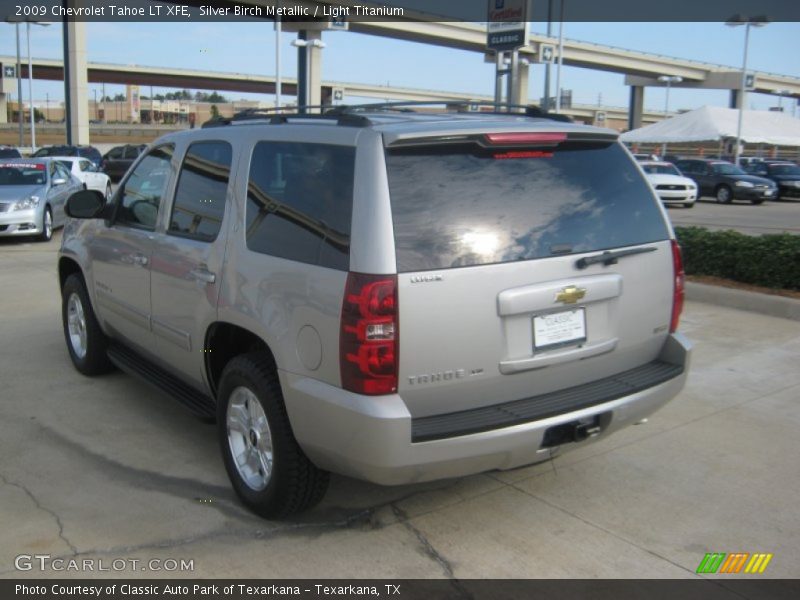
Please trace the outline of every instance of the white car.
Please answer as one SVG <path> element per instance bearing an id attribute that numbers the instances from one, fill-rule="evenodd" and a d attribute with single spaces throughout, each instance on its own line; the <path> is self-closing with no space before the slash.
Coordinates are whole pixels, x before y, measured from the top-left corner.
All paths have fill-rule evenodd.
<path id="1" fill-rule="evenodd" d="M 683 176 L 673 163 L 654 161 L 642 161 L 640 165 L 661 201 L 665 204 L 681 204 L 687 208 L 693 207 L 697 197 L 697 184 L 691 179 Z"/>
<path id="2" fill-rule="evenodd" d="M 112 194 L 112 190 L 110 178 L 105 173 L 99 172 L 91 160 L 82 157 L 54 156 L 52 159 L 60 163 L 73 175 L 84 184 L 85 189 L 98 191 L 103 194 L 105 198 L 109 198 Z"/>

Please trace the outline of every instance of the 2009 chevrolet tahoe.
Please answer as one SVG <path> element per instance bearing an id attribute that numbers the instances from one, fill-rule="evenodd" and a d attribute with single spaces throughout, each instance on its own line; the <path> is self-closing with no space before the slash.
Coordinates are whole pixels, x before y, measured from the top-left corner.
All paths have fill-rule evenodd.
<path id="1" fill-rule="evenodd" d="M 245 114 L 158 139 L 133 165 L 108 204 L 88 191 L 73 195 L 58 263 L 67 349 L 77 370 L 91 376 L 116 366 L 152 381 L 202 416 L 216 419 L 224 462 L 233 487 L 246 505 L 265 517 L 279 517 L 311 507 L 324 496 L 330 471 L 383 484 L 403 484 L 531 464 L 644 419 L 677 394 L 684 386 L 691 346 L 677 330 L 684 297 L 680 252 L 665 213 L 639 167 L 611 131 L 522 114 L 423 112 L 377 107 L 340 107 L 323 115 Z"/>

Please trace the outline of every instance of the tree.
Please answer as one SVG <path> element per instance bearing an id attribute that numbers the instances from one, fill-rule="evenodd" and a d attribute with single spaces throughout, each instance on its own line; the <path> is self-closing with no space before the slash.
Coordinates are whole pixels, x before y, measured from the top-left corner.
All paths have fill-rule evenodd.
<path id="1" fill-rule="evenodd" d="M 115 95 L 113 99 L 115 101 L 125 101 L 126 99 L 125 95 L 121 93 L 119 93 Z"/>
<path id="2" fill-rule="evenodd" d="M 219 112 L 218 108 L 215 103 L 210 106 L 210 110 L 211 116 L 214 120 L 215 119 L 219 117 Z"/>
<path id="3" fill-rule="evenodd" d="M 228 103 L 228 99 L 221 95 L 216 91 L 215 91 L 210 94 L 206 95 L 205 101 L 209 102 L 218 103 Z"/>

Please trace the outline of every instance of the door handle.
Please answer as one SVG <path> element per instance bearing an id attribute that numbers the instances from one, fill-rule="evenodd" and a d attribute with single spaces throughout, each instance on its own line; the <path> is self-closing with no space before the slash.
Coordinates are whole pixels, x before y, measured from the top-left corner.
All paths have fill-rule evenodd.
<path id="1" fill-rule="evenodd" d="M 201 266 L 189 272 L 190 275 L 197 281 L 208 284 L 213 284 L 216 279 L 216 275 L 205 268 Z"/>

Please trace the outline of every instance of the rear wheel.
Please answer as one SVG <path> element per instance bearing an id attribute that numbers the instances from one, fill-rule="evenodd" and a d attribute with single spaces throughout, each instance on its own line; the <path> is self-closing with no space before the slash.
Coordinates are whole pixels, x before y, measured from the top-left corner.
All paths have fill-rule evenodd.
<path id="1" fill-rule="evenodd" d="M 233 358 L 223 370 L 218 397 L 218 432 L 225 467 L 234 489 L 245 505 L 258 514 L 267 518 L 280 518 L 311 508 L 321 500 L 328 488 L 329 474 L 317 468 L 305 455 L 293 435 L 274 364 L 265 353 L 253 353 Z"/>
<path id="2" fill-rule="evenodd" d="M 42 230 L 38 237 L 39 241 L 48 242 L 52 239 L 53 229 L 52 209 L 49 206 L 45 208 L 42 220 Z"/>
<path id="3" fill-rule="evenodd" d="M 73 274 L 68 277 L 64 284 L 62 291 L 62 317 L 64 333 L 69 354 L 75 368 L 85 375 L 95 375 L 108 372 L 114 368 L 106 355 L 107 345 L 107 340 L 98 323 L 93 311 L 83 279 L 79 274 Z"/>
<path id="4" fill-rule="evenodd" d="M 733 197 L 731 189 L 726 185 L 722 185 L 717 188 L 716 193 L 716 198 L 717 202 L 722 203 L 730 203 Z"/>

